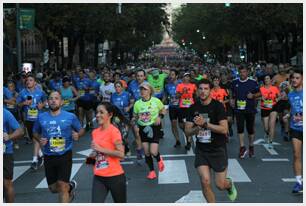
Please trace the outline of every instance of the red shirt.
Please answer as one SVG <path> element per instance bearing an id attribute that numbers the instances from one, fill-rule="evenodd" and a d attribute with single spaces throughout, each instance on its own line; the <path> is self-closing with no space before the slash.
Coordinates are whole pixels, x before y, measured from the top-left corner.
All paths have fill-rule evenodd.
<path id="1" fill-rule="evenodd" d="M 276 99 L 277 97 L 280 93 L 279 89 L 275 86 L 270 86 L 269 88 L 265 88 L 264 86 L 260 87 L 260 91 L 262 96 L 265 100 L 264 102 L 261 98 L 261 109 L 267 110 L 271 110 L 272 108 L 276 103 Z"/>
<path id="2" fill-rule="evenodd" d="M 181 83 L 177 85 L 176 92 L 181 94 L 179 102 L 179 107 L 182 108 L 188 108 L 192 105 L 194 104 L 194 100 L 193 95 L 196 91 L 196 85 L 191 83 Z"/>

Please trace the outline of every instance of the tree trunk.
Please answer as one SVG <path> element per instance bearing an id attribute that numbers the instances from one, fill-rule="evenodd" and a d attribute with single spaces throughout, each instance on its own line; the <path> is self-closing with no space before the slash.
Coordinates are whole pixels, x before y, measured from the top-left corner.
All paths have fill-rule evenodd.
<path id="1" fill-rule="evenodd" d="M 85 47 L 85 43 L 83 35 L 82 35 L 79 40 L 79 64 L 83 65 L 84 63 L 84 55 Z M 88 65 L 88 62 L 86 62 L 87 63 Z M 85 60 L 87 61 L 87 59 Z"/>

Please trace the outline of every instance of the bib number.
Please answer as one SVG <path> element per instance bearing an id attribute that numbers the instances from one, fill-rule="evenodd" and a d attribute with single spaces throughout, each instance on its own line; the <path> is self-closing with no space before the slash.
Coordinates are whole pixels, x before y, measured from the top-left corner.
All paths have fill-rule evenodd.
<path id="1" fill-rule="evenodd" d="M 202 130 L 204 129 L 200 130 L 197 136 L 198 141 L 201 143 L 211 143 L 211 130 Z"/>
<path id="2" fill-rule="evenodd" d="M 28 117 L 31 118 L 37 118 L 38 114 L 38 110 L 36 109 L 31 109 L 31 107 L 28 111 Z"/>
<path id="3" fill-rule="evenodd" d="M 149 112 L 143 112 L 145 113 L 140 113 L 140 120 L 145 123 L 146 123 L 150 122 L 151 118 L 151 113 Z"/>
<path id="4" fill-rule="evenodd" d="M 109 164 L 104 154 L 102 153 L 98 153 L 98 155 L 96 157 L 96 169 L 100 170 L 101 169 L 105 169 L 109 167 Z"/>
<path id="5" fill-rule="evenodd" d="M 71 102 L 67 99 L 64 99 L 64 103 L 63 101 L 64 106 L 68 106 L 70 103 Z"/>
<path id="6" fill-rule="evenodd" d="M 246 106 L 246 101 L 242 100 L 237 100 L 237 106 L 238 110 L 245 110 Z"/>
<path id="7" fill-rule="evenodd" d="M 50 143 L 50 150 L 53 152 L 60 152 L 64 151 L 65 147 L 65 139 L 61 137 L 52 137 L 52 139 L 51 137 L 49 141 Z"/>
<path id="8" fill-rule="evenodd" d="M 84 96 L 85 92 L 85 90 L 79 90 L 79 94 L 80 96 Z"/>
<path id="9" fill-rule="evenodd" d="M 271 100 L 264 100 L 264 107 L 267 108 L 272 108 L 273 106 L 273 101 Z"/>
<path id="10" fill-rule="evenodd" d="M 183 105 L 186 106 L 190 106 L 191 104 L 191 100 L 189 99 L 183 99 L 182 102 Z"/>

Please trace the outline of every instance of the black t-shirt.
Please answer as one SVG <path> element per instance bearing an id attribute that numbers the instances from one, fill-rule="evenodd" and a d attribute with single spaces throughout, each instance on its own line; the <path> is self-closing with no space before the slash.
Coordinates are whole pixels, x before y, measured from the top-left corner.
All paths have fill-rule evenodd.
<path id="1" fill-rule="evenodd" d="M 204 105 L 199 101 L 198 101 L 193 105 L 190 107 L 186 120 L 190 122 L 193 122 L 194 117 L 198 115 L 199 114 L 208 114 L 210 124 L 211 123 L 217 125 L 219 124 L 219 121 L 227 119 L 226 114 L 224 107 L 220 102 L 213 99 L 212 99 L 210 103 L 208 105 Z M 226 136 L 223 134 L 215 133 L 211 131 L 211 143 L 200 143 L 197 137 L 197 146 L 199 146 L 199 148 L 204 147 L 215 147 L 224 146 L 226 143 Z"/>

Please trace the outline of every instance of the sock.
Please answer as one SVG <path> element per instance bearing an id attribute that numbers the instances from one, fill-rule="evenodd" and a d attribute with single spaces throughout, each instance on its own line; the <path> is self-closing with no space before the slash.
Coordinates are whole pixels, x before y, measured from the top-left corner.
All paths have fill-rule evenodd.
<path id="1" fill-rule="evenodd" d="M 160 160 L 160 153 L 159 153 L 155 156 L 154 157 L 157 161 L 158 163 Z"/>
<path id="2" fill-rule="evenodd" d="M 296 176 L 296 181 L 300 184 L 302 184 L 302 176 Z"/>
<path id="3" fill-rule="evenodd" d="M 148 166 L 150 171 L 153 171 L 154 170 L 153 159 L 151 155 L 149 156 L 145 156 L 145 160 Z"/>
<path id="4" fill-rule="evenodd" d="M 38 157 L 37 156 L 33 156 L 33 161 L 31 162 L 38 162 Z"/>
<path id="5" fill-rule="evenodd" d="M 41 150 L 40 148 L 38 154 L 40 158 L 41 156 L 42 158 L 43 154 Z"/>

